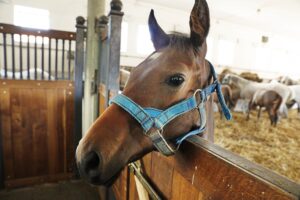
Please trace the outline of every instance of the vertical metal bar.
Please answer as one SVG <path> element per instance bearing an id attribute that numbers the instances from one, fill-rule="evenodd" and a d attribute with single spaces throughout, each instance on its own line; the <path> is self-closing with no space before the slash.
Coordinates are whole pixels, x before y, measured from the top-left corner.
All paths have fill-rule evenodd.
<path id="1" fill-rule="evenodd" d="M 75 114 L 74 118 L 75 122 L 74 135 L 74 144 L 75 148 L 76 148 L 82 136 L 82 110 L 83 88 L 83 76 L 84 58 L 84 54 L 85 36 L 84 38 L 86 26 L 84 26 L 85 20 L 83 17 L 77 17 L 76 20 L 76 37 L 75 68 L 75 88 L 74 99 L 75 97 L 74 103 L 75 109 L 74 107 Z"/>
<path id="2" fill-rule="evenodd" d="M 42 55 L 40 56 L 42 57 L 41 60 L 41 66 L 42 70 L 41 79 L 44 80 L 44 37 L 42 37 L 42 42 L 41 51 Z"/>
<path id="3" fill-rule="evenodd" d="M 6 37 L 6 33 L 3 33 L 3 45 L 4 59 L 4 77 L 7 78 L 7 48 Z"/>
<path id="4" fill-rule="evenodd" d="M 58 39 L 55 39 L 56 44 L 55 49 L 55 80 L 59 79 L 58 78 Z"/>
<path id="5" fill-rule="evenodd" d="M 27 78 L 29 81 L 30 77 L 30 48 L 29 35 L 27 35 Z"/>
<path id="6" fill-rule="evenodd" d="M 62 43 L 62 79 L 64 79 L 64 64 L 65 60 L 64 56 L 65 52 L 65 41 L 63 38 Z"/>
<path id="7" fill-rule="evenodd" d="M 20 40 L 19 47 L 20 61 L 20 78 L 22 81 L 23 77 L 23 59 L 22 52 L 23 48 L 22 43 L 22 36 L 20 33 Z"/>
<path id="8" fill-rule="evenodd" d="M 11 38 L 12 46 L 11 44 L 12 52 L 12 78 L 15 79 L 15 51 L 14 38 L 14 34 L 11 34 Z"/>
<path id="9" fill-rule="evenodd" d="M 108 17 L 104 15 L 99 18 L 98 22 L 99 34 L 99 50 L 98 71 L 98 80 L 99 82 L 97 84 L 99 89 L 98 91 L 99 95 L 98 110 L 97 108 L 98 114 L 98 115 L 102 113 L 105 109 L 108 104 L 108 100 L 107 95 L 108 97 L 108 91 L 107 87 L 108 79 L 109 58 L 109 40 L 107 36 L 108 36 L 108 24 L 107 26 L 108 21 Z"/>
<path id="10" fill-rule="evenodd" d="M 34 80 L 37 80 L 37 36 L 35 36 L 34 39 Z"/>
<path id="11" fill-rule="evenodd" d="M 48 74 L 49 72 L 48 80 L 51 80 L 51 39 L 49 36 L 48 54 Z"/>
<path id="12" fill-rule="evenodd" d="M 118 1 L 111 1 L 111 10 L 109 14 L 109 31 L 108 29 L 109 34 L 108 39 L 109 37 L 109 64 L 108 79 L 108 83 L 107 88 L 108 86 L 109 93 L 108 97 L 112 97 L 118 94 L 120 88 L 119 85 L 120 63 L 120 55 L 121 33 L 121 28 L 122 18 L 124 14 L 121 10 L 122 8 L 122 4 L 118 4 Z"/>
<path id="13" fill-rule="evenodd" d="M 68 59 L 68 80 L 70 80 L 71 72 L 71 49 L 72 45 L 71 47 L 72 42 L 73 41 L 69 40 L 69 44 Z"/>

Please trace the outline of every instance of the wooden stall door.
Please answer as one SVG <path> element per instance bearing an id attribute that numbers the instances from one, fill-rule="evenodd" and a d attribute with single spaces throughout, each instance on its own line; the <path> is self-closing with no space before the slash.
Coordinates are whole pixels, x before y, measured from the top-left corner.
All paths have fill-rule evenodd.
<path id="1" fill-rule="evenodd" d="M 73 82 L 69 81 L 26 81 L 2 80 L 0 86 L 0 109 L 1 131 L 4 165 L 4 182 L 6 187 L 15 187 L 64 179 L 72 176 L 72 171 L 74 160 L 73 129 L 74 123 L 74 89 Z"/>
<path id="2" fill-rule="evenodd" d="M 195 136 L 182 144 L 181 148 L 174 156 L 166 157 L 157 152 L 153 152 L 146 155 L 142 160 L 142 170 L 145 177 L 158 193 L 162 199 L 175 200 L 258 200 L 295 200 L 300 198 L 300 185 L 289 180 L 247 160 L 206 141 L 199 137 Z M 113 186 L 117 200 L 138 200 L 139 198 L 134 177 L 132 173 L 128 171 L 128 166 L 122 172 L 120 176 Z"/>

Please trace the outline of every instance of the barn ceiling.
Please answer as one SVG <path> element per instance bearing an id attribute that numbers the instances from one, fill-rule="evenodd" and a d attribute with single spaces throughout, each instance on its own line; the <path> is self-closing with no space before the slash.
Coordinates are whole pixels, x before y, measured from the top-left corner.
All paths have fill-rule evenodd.
<path id="1" fill-rule="evenodd" d="M 215 19 L 230 21 L 234 23 L 238 23 L 271 32 L 281 33 L 299 36 L 300 32 L 300 0 L 247 0 L 249 1 L 241 0 L 207 0 L 211 10 L 211 16 Z M 189 12 L 193 5 L 194 0 L 136 0 L 137 2 L 142 3 L 153 4 L 165 7 L 181 10 L 185 12 Z"/>

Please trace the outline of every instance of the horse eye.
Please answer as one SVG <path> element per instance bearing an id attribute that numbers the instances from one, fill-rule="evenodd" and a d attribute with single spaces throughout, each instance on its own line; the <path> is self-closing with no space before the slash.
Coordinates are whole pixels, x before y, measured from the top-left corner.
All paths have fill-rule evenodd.
<path id="1" fill-rule="evenodd" d="M 173 87 L 177 87 L 181 85 L 184 81 L 184 79 L 182 75 L 174 75 L 168 78 L 170 79 L 167 80 L 167 84 Z"/>

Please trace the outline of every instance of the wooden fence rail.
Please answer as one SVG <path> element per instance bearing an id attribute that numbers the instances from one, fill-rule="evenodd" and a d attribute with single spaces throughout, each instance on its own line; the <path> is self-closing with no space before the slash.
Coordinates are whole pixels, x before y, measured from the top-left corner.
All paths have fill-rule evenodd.
<path id="1" fill-rule="evenodd" d="M 0 34 L 1 32 L 0 43 L 2 52 L 0 58 L 2 57 L 0 65 L 0 78 L 11 79 L 44 80 L 73 80 L 72 74 L 73 68 L 74 53 L 76 33 L 72 32 L 53 30 L 41 30 L 21 27 L 8 24 L 0 23 Z"/>

